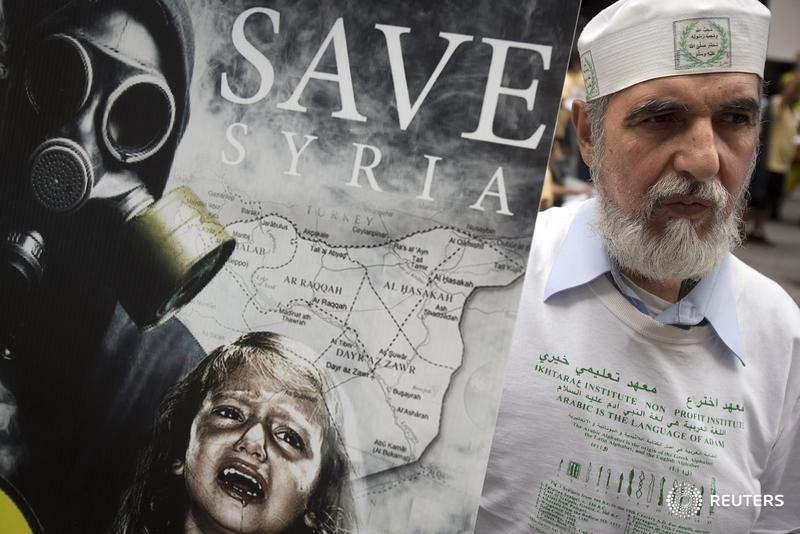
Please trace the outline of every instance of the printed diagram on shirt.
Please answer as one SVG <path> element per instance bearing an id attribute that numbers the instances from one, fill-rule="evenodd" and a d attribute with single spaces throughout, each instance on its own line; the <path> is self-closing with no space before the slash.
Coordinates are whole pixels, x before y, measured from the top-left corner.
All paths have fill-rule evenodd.
<path id="1" fill-rule="evenodd" d="M 536 531 L 549 532 L 552 527 L 573 528 L 582 523 L 600 525 L 612 531 L 662 533 L 682 532 L 704 533 L 712 530 L 719 494 L 728 492 L 714 474 L 729 440 L 743 439 L 745 403 L 732 392 L 699 391 L 677 403 L 668 393 L 668 384 L 650 383 L 612 367 L 597 368 L 572 365 L 568 356 L 543 353 L 534 364 L 534 373 L 550 392 L 550 401 L 568 414 L 570 429 L 568 439 L 581 445 L 576 450 L 592 451 L 590 455 L 570 454 L 570 447 L 564 447 L 565 453 L 552 468 L 552 475 L 541 486 L 530 525 Z"/>

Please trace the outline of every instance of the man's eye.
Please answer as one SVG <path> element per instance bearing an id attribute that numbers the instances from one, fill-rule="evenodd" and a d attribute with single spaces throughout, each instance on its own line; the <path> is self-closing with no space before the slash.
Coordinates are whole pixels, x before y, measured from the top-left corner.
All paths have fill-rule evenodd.
<path id="1" fill-rule="evenodd" d="M 647 118 L 642 121 L 645 124 L 664 124 L 674 122 L 675 118 L 672 114 L 663 114 L 661 115 L 655 115 Z"/>
<path id="2" fill-rule="evenodd" d="M 305 451 L 306 448 L 304 440 L 296 432 L 289 428 L 281 427 L 275 431 L 275 435 L 279 440 L 283 441 L 299 451 Z"/>
<path id="3" fill-rule="evenodd" d="M 235 407 L 229 406 L 219 406 L 221 407 L 214 408 L 211 413 L 219 417 L 226 419 L 230 419 L 235 421 L 240 422 L 244 421 L 244 417 L 241 411 Z"/>
<path id="4" fill-rule="evenodd" d="M 722 116 L 722 121 L 726 123 L 738 125 L 747 125 L 752 124 L 753 120 L 751 116 L 745 113 L 735 113 L 727 113 Z"/>

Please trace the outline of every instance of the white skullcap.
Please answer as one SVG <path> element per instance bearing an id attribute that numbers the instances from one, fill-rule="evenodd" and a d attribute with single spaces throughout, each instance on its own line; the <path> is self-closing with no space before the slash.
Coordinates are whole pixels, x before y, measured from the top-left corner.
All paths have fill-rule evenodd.
<path id="1" fill-rule="evenodd" d="M 620 0 L 601 12 L 587 24 L 577 43 L 587 92 L 587 100 L 610 94 L 641 82 L 657 78 L 679 75 L 724 72 L 739 72 L 754 73 L 762 78 L 768 41 L 770 11 L 757 0 Z"/>

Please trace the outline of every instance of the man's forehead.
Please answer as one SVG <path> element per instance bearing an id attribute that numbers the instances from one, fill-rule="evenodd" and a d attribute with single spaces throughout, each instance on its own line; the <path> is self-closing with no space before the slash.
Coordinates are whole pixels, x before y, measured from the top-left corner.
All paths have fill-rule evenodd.
<path id="1" fill-rule="evenodd" d="M 659 78 L 639 83 L 615 93 L 612 98 L 627 107 L 635 107 L 647 102 L 669 101 L 682 104 L 691 109 L 715 108 L 733 102 L 739 102 L 749 99 L 757 104 L 760 97 L 761 79 L 754 74 L 742 73 L 715 73 L 698 75 L 682 75 Z"/>

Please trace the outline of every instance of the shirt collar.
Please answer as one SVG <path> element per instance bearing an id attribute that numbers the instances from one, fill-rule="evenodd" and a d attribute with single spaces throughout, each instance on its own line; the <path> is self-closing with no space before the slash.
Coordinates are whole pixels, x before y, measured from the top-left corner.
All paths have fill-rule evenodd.
<path id="1" fill-rule="evenodd" d="M 591 199 L 579 208 L 556 255 L 544 289 L 544 302 L 559 293 L 588 283 L 600 276 L 611 273 L 614 283 L 626 298 L 642 312 L 644 306 L 633 291 L 617 275 L 615 268 L 601 240 L 593 230 L 592 226 L 597 209 L 597 199 Z M 683 298 L 653 318 L 665 324 L 696 325 L 706 318 L 720 339 L 744 366 L 744 349 L 736 310 L 730 256 L 726 255 L 713 271 L 707 275 Z"/>

